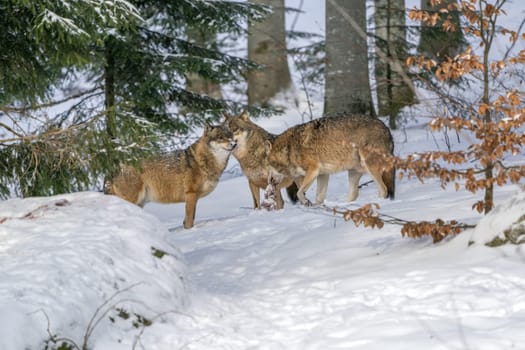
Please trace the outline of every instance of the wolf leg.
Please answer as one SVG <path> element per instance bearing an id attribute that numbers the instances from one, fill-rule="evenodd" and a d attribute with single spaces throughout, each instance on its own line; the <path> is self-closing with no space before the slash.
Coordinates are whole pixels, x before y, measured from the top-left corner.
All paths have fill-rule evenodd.
<path id="1" fill-rule="evenodd" d="M 317 169 L 308 169 L 303 179 L 300 188 L 299 186 L 298 195 L 299 200 L 303 205 L 310 206 L 311 202 L 305 197 L 306 190 L 307 191 L 313 182 L 315 178 L 319 175 L 319 171 L 318 167 Z"/>
<path id="2" fill-rule="evenodd" d="M 326 198 L 327 188 L 328 186 L 329 174 L 319 174 L 317 178 L 316 202 L 317 205 L 322 204 Z"/>
<path id="3" fill-rule="evenodd" d="M 366 170 L 370 175 L 376 184 L 378 188 L 378 193 L 380 198 L 387 198 L 388 194 L 387 188 L 384 182 L 383 183 L 382 172 L 383 165 L 379 164 L 375 164 L 371 161 L 366 159 L 364 161 Z"/>
<path id="4" fill-rule="evenodd" d="M 396 176 L 395 175 L 396 171 L 394 166 L 392 166 L 389 171 L 388 169 L 383 171 L 382 174 L 382 178 L 383 182 L 386 186 L 387 190 L 387 195 L 390 199 L 394 199 L 395 197 L 395 180 Z"/>
<path id="5" fill-rule="evenodd" d="M 275 189 L 275 194 L 276 208 L 279 209 L 283 209 L 284 205 L 284 201 L 282 197 L 281 190 L 278 188 Z"/>
<path id="6" fill-rule="evenodd" d="M 261 208 L 260 203 L 261 205 L 260 198 L 260 192 L 259 188 L 256 184 L 249 180 L 248 179 L 249 185 L 249 187 L 251 192 L 254 205 L 254 209 L 259 209 Z"/>
<path id="7" fill-rule="evenodd" d="M 195 214 L 196 206 L 198 198 L 196 193 L 194 192 L 189 192 L 185 193 L 185 218 L 183 224 L 185 229 L 189 229 L 189 228 L 193 227 L 194 223 Z"/>
<path id="8" fill-rule="evenodd" d="M 376 184 L 378 188 L 379 198 L 386 198 L 390 195 L 386 185 L 383 180 L 383 173 L 386 161 L 384 157 L 384 151 L 379 150 L 375 149 L 364 148 L 359 150 L 359 154 L 361 158 L 361 164 L 370 175 Z"/>
<path id="9" fill-rule="evenodd" d="M 363 174 L 362 173 L 352 169 L 348 171 L 349 190 L 348 197 L 348 201 L 351 202 L 355 200 L 358 196 L 358 189 L 359 181 Z"/>

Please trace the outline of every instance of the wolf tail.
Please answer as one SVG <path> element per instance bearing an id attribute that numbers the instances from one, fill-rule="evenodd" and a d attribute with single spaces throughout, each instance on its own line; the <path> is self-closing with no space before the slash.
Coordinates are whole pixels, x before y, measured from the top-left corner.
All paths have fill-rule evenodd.
<path id="1" fill-rule="evenodd" d="M 395 196 L 395 184 L 396 170 L 394 166 L 393 165 L 391 170 L 384 171 L 382 174 L 382 179 L 384 183 L 387 188 L 387 197 L 393 200 Z"/>
<path id="2" fill-rule="evenodd" d="M 293 204 L 296 204 L 298 201 L 298 197 L 297 195 L 298 191 L 298 187 L 296 183 L 294 182 L 292 182 L 292 184 L 286 188 L 286 190 L 288 197 Z"/>

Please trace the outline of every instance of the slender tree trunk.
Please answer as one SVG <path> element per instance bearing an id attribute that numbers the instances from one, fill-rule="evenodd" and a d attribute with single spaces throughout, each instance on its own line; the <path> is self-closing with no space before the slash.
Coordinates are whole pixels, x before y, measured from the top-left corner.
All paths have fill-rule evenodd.
<path id="1" fill-rule="evenodd" d="M 188 76 L 186 87 L 189 91 L 208 96 L 215 99 L 222 99 L 221 87 L 220 84 L 214 82 L 197 73 L 190 73 Z M 190 41 L 199 46 L 210 49 L 218 50 L 215 44 L 216 42 L 216 36 L 198 28 L 190 28 L 188 31 L 188 37 Z"/>
<path id="2" fill-rule="evenodd" d="M 326 5 L 326 58 L 325 81 L 325 94 L 324 113 L 329 115 L 343 112 L 375 115 L 371 96 L 369 76 L 367 41 L 366 37 L 366 5 L 364 0 L 327 0 Z"/>
<path id="3" fill-rule="evenodd" d="M 492 44 L 492 40 L 495 30 L 495 23 L 486 23 L 492 27 L 490 28 L 485 28 L 483 24 L 483 17 L 480 22 L 481 26 L 481 31 L 488 29 L 487 34 L 482 34 L 484 43 L 483 52 L 483 91 L 482 102 L 487 105 L 490 105 L 490 79 L 489 72 L 490 66 L 489 55 Z M 484 199 L 484 213 L 486 214 L 492 210 L 494 197 L 494 188 L 493 183 L 489 183 L 485 190 Z M 486 180 L 493 180 L 493 174 L 494 164 L 491 160 L 486 166 L 484 173 Z M 484 123 L 486 128 L 492 121 L 491 113 L 488 108 L 484 114 Z M 480 11 L 482 10 L 480 5 Z"/>
<path id="4" fill-rule="evenodd" d="M 393 64 L 403 68 L 405 74 L 408 75 L 408 70 L 405 63 L 407 55 L 407 51 L 405 11 L 405 0 L 375 0 L 375 43 L 376 51 L 380 50 L 385 54 L 386 60 L 379 55 L 376 56 L 375 67 L 376 88 L 378 99 L 378 114 L 389 116 L 389 124 L 392 129 L 396 129 L 396 116 L 403 107 L 416 103 L 413 86 L 408 84 L 403 78 L 400 73 L 395 70 Z"/>
<path id="5" fill-rule="evenodd" d="M 291 78 L 287 59 L 284 6 L 284 0 L 249 0 L 249 3 L 269 5 L 273 11 L 266 19 L 261 22 L 249 22 L 248 29 L 248 59 L 264 66 L 263 70 L 253 70 L 248 73 L 248 104 L 254 104 L 265 105 L 280 92 L 288 89 L 291 85 Z"/>
<path id="6" fill-rule="evenodd" d="M 114 78 L 115 68 L 114 56 L 113 54 L 111 45 L 110 40 L 107 39 L 105 49 L 105 75 L 104 73 L 105 81 L 105 99 L 106 121 L 106 128 L 108 135 L 110 139 L 114 139 L 116 136 L 116 121 L 115 98 L 115 76 Z"/>
<path id="7" fill-rule="evenodd" d="M 114 146 L 113 142 L 117 137 L 117 127 L 115 82 L 115 58 L 113 50 L 112 40 L 111 38 L 106 40 L 105 45 L 105 70 L 104 75 L 105 91 L 105 108 L 107 140 L 105 144 L 108 162 L 108 166 L 106 170 L 106 175 L 111 176 L 116 170 L 118 166 L 118 162 L 114 154 Z"/>

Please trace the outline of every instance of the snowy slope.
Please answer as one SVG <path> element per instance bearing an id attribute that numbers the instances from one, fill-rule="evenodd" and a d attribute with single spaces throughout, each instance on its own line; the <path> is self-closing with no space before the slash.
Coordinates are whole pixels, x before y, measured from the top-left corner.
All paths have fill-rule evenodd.
<path id="1" fill-rule="evenodd" d="M 46 198 L 14 199 L 0 202 L 0 350 L 43 349 L 42 341 L 51 334 L 72 339 L 81 347 L 90 323 L 93 334 L 88 344 L 99 349 L 117 349 L 119 339 L 131 339 L 136 330 L 131 323 L 137 319 L 133 314 L 152 319 L 162 312 L 181 309 L 188 300 L 186 288 L 186 265 L 179 251 L 166 246 L 164 239 L 165 230 L 155 217 L 146 214 L 139 208 L 112 196 L 87 192 Z M 160 259 L 152 255 L 152 247 L 169 253 Z M 127 321 L 117 315 L 117 308 L 131 315 Z"/>

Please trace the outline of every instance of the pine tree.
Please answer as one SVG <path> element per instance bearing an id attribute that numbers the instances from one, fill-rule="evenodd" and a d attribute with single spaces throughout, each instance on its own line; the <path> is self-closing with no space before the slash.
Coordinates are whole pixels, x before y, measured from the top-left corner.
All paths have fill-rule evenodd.
<path id="1" fill-rule="evenodd" d="M 18 41 L 10 45 L 5 31 L 0 36 L 8 47 L 20 47 L 19 51 L 0 59 L 2 74 L 10 69 L 19 54 L 26 58 L 19 62 L 27 67 L 27 71 L 19 70 L 18 80 L 29 79 L 30 84 L 17 89 L 16 81 L 9 81 L 0 87 L 0 107 L 7 122 L 0 124 L 7 136 L 0 141 L 0 159 L 5 160 L 0 166 L 1 194 L 6 197 L 13 190 L 20 195 L 42 195 L 73 191 L 100 185 L 102 179 L 116 171 L 121 162 L 135 163 L 139 159 L 166 146 L 166 141 L 187 133 L 192 127 L 218 118 L 229 102 L 194 93 L 185 89 L 188 74 L 196 72 L 214 82 L 223 83 L 241 80 L 241 72 L 251 67 L 247 60 L 231 56 L 194 44 L 187 40 L 186 27 L 204 27 L 211 33 L 229 32 L 239 35 L 245 32 L 243 24 L 250 18 L 262 18 L 263 8 L 247 4 L 224 1 L 185 0 L 174 3 L 162 1 L 115 1 L 113 9 L 92 1 L 56 2 L 41 0 L 30 4 L 26 1 L 0 5 L 17 19 L 1 19 L 0 29 L 10 29 L 7 33 L 14 33 Z M 56 104 L 59 94 L 70 105 L 60 113 L 40 112 L 34 107 L 47 107 Z M 29 118 L 38 118 L 39 122 L 32 130 L 21 125 Z M 184 115 L 179 112 L 186 106 L 191 106 L 192 113 Z M 36 33 L 35 37 L 23 34 Z M 67 90 L 58 91 L 65 86 Z"/>

